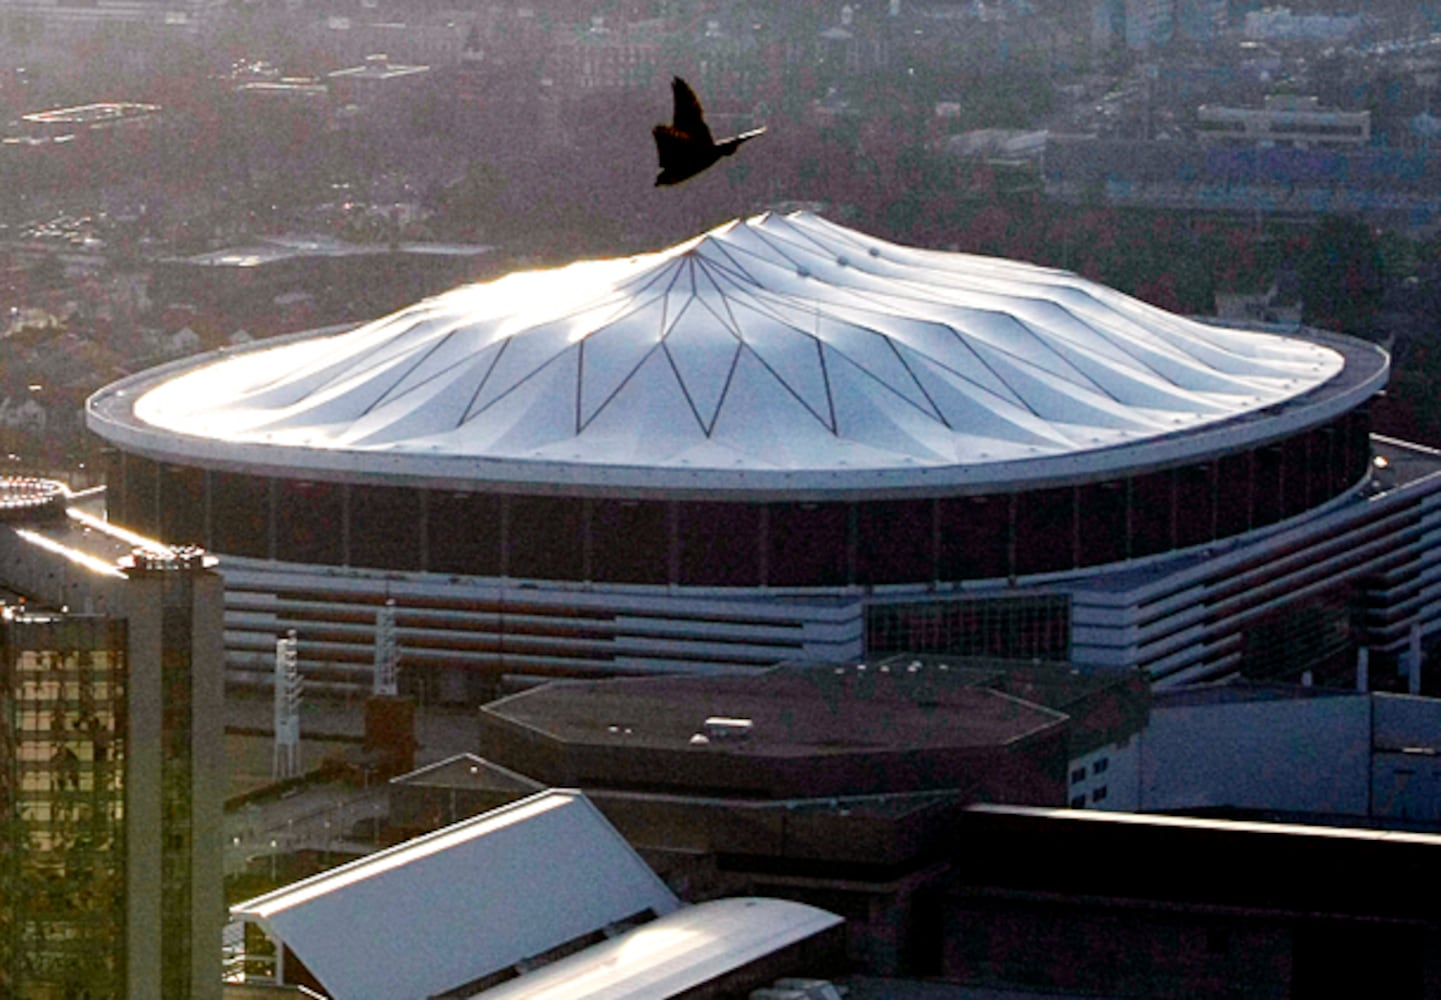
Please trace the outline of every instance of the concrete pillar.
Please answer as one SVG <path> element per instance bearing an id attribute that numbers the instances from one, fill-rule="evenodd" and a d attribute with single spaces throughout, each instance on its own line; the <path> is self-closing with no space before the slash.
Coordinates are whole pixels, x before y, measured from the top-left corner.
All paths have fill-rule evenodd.
<path id="1" fill-rule="evenodd" d="M 1369 647 L 1358 647 L 1356 659 L 1356 689 L 1360 692 L 1369 692 Z"/>
<path id="2" fill-rule="evenodd" d="M 1421 669 L 1422 661 L 1421 636 L 1419 624 L 1413 623 L 1411 627 L 1406 657 L 1408 674 L 1408 693 L 1418 695 L 1421 689 Z"/>

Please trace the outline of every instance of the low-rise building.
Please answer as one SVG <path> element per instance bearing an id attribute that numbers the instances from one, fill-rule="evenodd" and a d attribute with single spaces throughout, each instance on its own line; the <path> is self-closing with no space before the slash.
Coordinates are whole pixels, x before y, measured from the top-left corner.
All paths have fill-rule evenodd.
<path id="1" fill-rule="evenodd" d="M 1351 112 L 1322 107 L 1315 96 L 1266 95 L 1262 109 L 1203 105 L 1197 109 L 1197 136 L 1204 143 L 1241 143 L 1265 146 L 1290 146 L 1303 149 L 1333 147 L 1351 148 L 1369 146 L 1371 135 L 1370 110 Z"/>

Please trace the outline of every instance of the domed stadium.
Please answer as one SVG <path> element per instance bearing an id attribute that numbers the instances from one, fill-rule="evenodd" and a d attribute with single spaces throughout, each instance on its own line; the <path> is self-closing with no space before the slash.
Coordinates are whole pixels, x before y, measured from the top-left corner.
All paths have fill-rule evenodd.
<path id="1" fill-rule="evenodd" d="M 87 425 L 113 446 L 107 478 L 110 517 L 126 526 L 219 552 L 227 580 L 229 666 L 237 682 L 264 676 L 276 634 L 296 628 L 307 673 L 317 684 L 367 681 L 377 605 L 395 601 L 403 671 L 420 690 L 455 701 L 485 696 L 505 679 L 741 669 L 792 659 L 838 659 L 900 651 L 946 651 L 1143 667 L 1165 684 L 1290 669 L 1286 657 L 1311 643 L 1325 662 L 1354 662 L 1357 649 L 1404 654 L 1432 623 L 1422 608 L 1390 614 L 1395 568 L 1425 555 L 1413 532 L 1386 527 L 1392 505 L 1421 517 L 1433 487 L 1416 469 L 1430 453 L 1391 441 L 1395 461 L 1378 475 L 1365 405 L 1387 380 L 1388 357 L 1370 343 L 1319 331 L 1222 328 L 1173 315 L 1071 273 L 1001 259 L 901 247 L 804 213 L 736 220 L 662 252 L 523 273 L 455 289 L 368 324 L 226 349 L 141 373 L 106 387 L 88 401 Z"/>

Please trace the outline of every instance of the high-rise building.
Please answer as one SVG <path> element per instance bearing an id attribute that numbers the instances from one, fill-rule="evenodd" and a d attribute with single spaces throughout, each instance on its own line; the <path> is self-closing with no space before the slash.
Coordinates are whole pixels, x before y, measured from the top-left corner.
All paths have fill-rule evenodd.
<path id="1" fill-rule="evenodd" d="M 7 613 L 0 623 L 0 994 L 11 997 L 105 997 L 122 995 L 125 971 L 125 697 L 125 623 L 110 617 Z"/>
<path id="2" fill-rule="evenodd" d="M 15 1000 L 125 997 L 129 1000 L 218 1000 L 220 993 L 220 935 L 224 917 L 221 854 L 223 763 L 221 739 L 222 584 L 210 558 L 196 550 L 169 550 L 150 544 L 123 555 L 136 540 L 109 530 L 103 523 L 63 516 L 58 521 L 0 529 L 0 578 L 33 601 L 13 604 L 0 619 L 0 996 Z"/>

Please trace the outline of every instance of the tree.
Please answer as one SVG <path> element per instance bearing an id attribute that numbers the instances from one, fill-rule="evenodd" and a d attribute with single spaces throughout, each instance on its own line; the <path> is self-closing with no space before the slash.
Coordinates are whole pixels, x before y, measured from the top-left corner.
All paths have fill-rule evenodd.
<path id="1" fill-rule="evenodd" d="M 1301 256 L 1298 269 L 1304 321 L 1311 325 L 1365 335 L 1372 326 L 1381 305 L 1383 291 L 1383 263 L 1378 240 L 1368 225 L 1358 218 L 1330 215 L 1322 218 L 1311 235 L 1309 244 Z"/>

